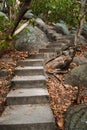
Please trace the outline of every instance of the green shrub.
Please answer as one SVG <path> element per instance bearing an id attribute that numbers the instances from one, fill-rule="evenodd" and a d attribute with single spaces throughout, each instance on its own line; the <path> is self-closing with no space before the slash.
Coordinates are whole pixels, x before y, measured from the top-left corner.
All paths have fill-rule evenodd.
<path id="1" fill-rule="evenodd" d="M 75 0 L 34 0 L 32 6 L 33 13 L 42 18 L 47 22 L 57 22 L 61 20 L 65 21 L 69 26 L 76 26 L 78 22 L 79 18 L 80 9 L 80 5 L 78 1 L 77 3 Z"/>

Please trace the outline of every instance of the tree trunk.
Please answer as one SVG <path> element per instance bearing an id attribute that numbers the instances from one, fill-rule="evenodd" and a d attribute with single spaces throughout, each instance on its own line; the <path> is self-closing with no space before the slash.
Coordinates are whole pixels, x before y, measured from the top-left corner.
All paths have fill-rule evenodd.
<path id="1" fill-rule="evenodd" d="M 26 12 L 29 8 L 31 4 L 32 0 L 25 0 L 20 9 L 18 14 L 17 14 L 16 18 L 14 22 L 14 27 L 11 31 L 11 35 L 12 37 L 19 23 Z"/>

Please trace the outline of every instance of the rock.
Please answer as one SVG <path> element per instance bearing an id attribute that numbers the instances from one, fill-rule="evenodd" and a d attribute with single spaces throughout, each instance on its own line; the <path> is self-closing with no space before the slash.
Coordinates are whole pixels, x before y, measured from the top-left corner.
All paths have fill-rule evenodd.
<path id="1" fill-rule="evenodd" d="M 87 45 L 87 43 L 84 37 L 81 35 L 80 38 L 77 43 L 80 45 Z M 72 41 L 73 44 L 75 37 L 75 33 L 72 34 L 68 35 L 67 34 L 67 38 Z"/>
<path id="2" fill-rule="evenodd" d="M 15 47 L 16 49 L 22 51 L 20 50 L 25 51 L 33 52 L 31 51 L 37 51 L 42 48 L 43 48 L 47 45 L 48 41 L 47 37 L 46 37 L 45 33 L 42 32 L 39 28 L 35 26 L 36 27 L 33 27 L 29 25 L 30 26 L 28 26 L 22 31 L 20 33 L 15 40 Z"/>
<path id="3" fill-rule="evenodd" d="M 57 33 L 61 33 L 65 35 L 68 35 L 69 33 L 68 29 L 65 23 L 63 22 L 59 22 L 61 23 L 56 23 L 55 25 L 55 29 Z"/>
<path id="4" fill-rule="evenodd" d="M 32 11 L 30 10 L 28 10 L 25 14 L 23 18 L 26 19 L 35 18 L 34 14 L 30 12 Z"/>
<path id="5" fill-rule="evenodd" d="M 41 18 L 37 18 L 36 20 L 36 24 L 41 25 L 45 25 L 45 23 Z"/>
<path id="6" fill-rule="evenodd" d="M 75 34 L 76 32 L 76 28 L 74 27 L 72 27 L 71 32 L 71 34 Z"/>
<path id="7" fill-rule="evenodd" d="M 87 104 L 79 104 L 81 105 L 76 105 L 68 109 L 65 115 L 65 130 L 87 130 Z"/>
<path id="8" fill-rule="evenodd" d="M 87 87 L 87 64 L 83 65 L 79 65 L 81 66 L 76 67 L 69 73 L 65 76 L 64 82 L 65 84 L 69 84 L 73 86 L 78 86 L 83 87 L 81 86 L 86 87 Z"/>
<path id="9" fill-rule="evenodd" d="M 73 59 L 73 63 L 74 62 L 78 65 L 87 64 L 87 58 L 83 57 L 76 57 Z"/>
<path id="10" fill-rule="evenodd" d="M 86 22 L 83 26 L 82 33 L 82 34 L 86 39 L 87 37 L 87 24 Z"/>

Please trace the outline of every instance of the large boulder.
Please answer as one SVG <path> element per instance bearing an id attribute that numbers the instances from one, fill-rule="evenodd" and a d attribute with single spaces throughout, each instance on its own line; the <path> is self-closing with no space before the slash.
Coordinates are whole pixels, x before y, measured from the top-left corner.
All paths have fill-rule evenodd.
<path id="1" fill-rule="evenodd" d="M 16 49 L 22 51 L 20 50 L 25 51 L 33 52 L 31 51 L 37 51 L 42 48 L 43 48 L 48 44 L 48 40 L 45 34 L 45 33 L 42 32 L 39 28 L 35 26 L 35 27 L 28 25 L 30 26 L 27 26 L 24 30 L 19 33 L 21 34 L 18 34 L 15 40 L 15 47 Z"/>
<path id="2" fill-rule="evenodd" d="M 77 67 L 76 67 L 69 73 L 65 76 L 64 83 L 69 84 L 73 86 L 78 86 L 82 87 L 82 86 L 87 88 L 87 64 L 83 64 L 85 65 L 81 65 Z"/>
<path id="3" fill-rule="evenodd" d="M 65 130 L 87 130 L 87 104 L 79 104 L 81 105 L 76 105 L 68 109 L 65 115 Z"/>
<path id="4" fill-rule="evenodd" d="M 62 20 L 60 23 L 56 23 L 55 25 L 55 29 L 57 33 L 62 33 L 64 35 L 68 35 L 69 33 L 68 27 L 66 25 Z"/>

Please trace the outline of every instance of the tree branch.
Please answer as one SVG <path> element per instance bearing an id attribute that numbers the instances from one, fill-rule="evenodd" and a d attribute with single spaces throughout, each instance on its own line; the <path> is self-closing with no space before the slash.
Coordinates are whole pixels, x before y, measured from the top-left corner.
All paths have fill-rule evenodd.
<path id="1" fill-rule="evenodd" d="M 26 12 L 29 8 L 31 4 L 32 0 L 25 0 L 20 9 L 18 14 L 17 14 L 16 18 L 14 22 L 14 27 L 11 31 L 11 35 L 12 37 L 19 23 Z"/>

